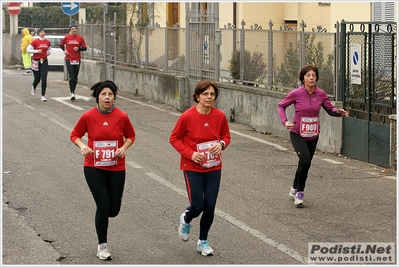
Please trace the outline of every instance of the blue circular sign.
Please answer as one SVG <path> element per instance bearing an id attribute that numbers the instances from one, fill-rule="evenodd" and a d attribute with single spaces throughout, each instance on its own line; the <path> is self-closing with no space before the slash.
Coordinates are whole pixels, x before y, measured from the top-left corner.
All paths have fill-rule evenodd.
<path id="1" fill-rule="evenodd" d="M 77 14 L 80 8 L 80 3 L 78 2 L 63 2 L 65 3 L 61 3 L 61 7 L 63 12 L 67 15 L 71 16 Z"/>
<path id="2" fill-rule="evenodd" d="M 357 51 L 356 50 L 353 54 L 353 61 L 354 65 L 357 65 L 359 60 L 359 55 Z"/>

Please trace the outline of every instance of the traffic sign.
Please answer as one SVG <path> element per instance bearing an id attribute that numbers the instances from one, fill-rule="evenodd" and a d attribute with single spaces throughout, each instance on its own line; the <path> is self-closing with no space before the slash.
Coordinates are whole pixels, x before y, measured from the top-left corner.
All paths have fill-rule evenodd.
<path id="1" fill-rule="evenodd" d="M 71 16 L 77 14 L 80 8 L 80 3 L 78 2 L 65 2 L 61 4 L 62 11 L 67 15 Z"/>
<path id="2" fill-rule="evenodd" d="M 21 7 L 19 3 L 17 2 L 9 2 L 7 6 L 7 10 L 10 15 L 16 15 L 20 13 L 21 9 Z"/>

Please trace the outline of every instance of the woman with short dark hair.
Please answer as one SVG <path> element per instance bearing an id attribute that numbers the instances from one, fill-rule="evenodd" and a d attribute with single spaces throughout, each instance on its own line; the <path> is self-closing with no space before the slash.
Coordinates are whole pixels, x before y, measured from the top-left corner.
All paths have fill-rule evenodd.
<path id="1" fill-rule="evenodd" d="M 218 96 L 219 90 L 217 84 L 211 81 L 203 80 L 198 83 L 193 94 L 193 99 L 197 104 L 186 111 L 180 116 L 170 136 L 170 144 L 181 154 L 180 167 L 183 172 L 190 204 L 188 208 L 180 216 L 178 233 L 180 238 L 187 243 L 189 236 L 192 220 L 201 214 L 199 238 L 197 242 L 197 251 L 205 256 L 213 255 L 213 250 L 208 243 L 208 233 L 213 222 L 216 203 L 220 185 L 222 164 L 221 151 L 225 149 L 230 143 L 230 132 L 228 123 L 225 114 L 220 110 L 213 106 Z"/>

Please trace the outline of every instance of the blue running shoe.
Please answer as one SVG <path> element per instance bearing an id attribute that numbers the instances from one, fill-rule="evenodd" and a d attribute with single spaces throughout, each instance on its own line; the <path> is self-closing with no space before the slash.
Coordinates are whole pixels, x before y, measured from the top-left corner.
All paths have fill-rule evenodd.
<path id="1" fill-rule="evenodd" d="M 192 226 L 191 224 L 187 224 L 184 220 L 185 213 L 182 213 L 180 217 L 180 223 L 178 231 L 179 237 L 185 242 L 187 242 L 189 240 L 189 236 L 190 230 Z"/>
<path id="2" fill-rule="evenodd" d="M 198 240 L 197 247 L 197 252 L 202 254 L 204 256 L 209 256 L 213 255 L 213 250 L 208 244 L 208 240 Z"/>

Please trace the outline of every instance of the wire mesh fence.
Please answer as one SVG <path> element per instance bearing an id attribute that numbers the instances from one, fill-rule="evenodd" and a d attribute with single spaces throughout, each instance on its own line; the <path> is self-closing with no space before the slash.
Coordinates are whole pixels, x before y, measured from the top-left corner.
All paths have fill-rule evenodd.
<path id="1" fill-rule="evenodd" d="M 192 21 L 189 28 L 180 28 L 177 24 L 171 27 L 127 25 L 117 24 L 115 18 L 104 23 L 86 23 L 78 24 L 79 33 L 84 37 L 88 49 L 83 54 L 83 58 L 108 62 L 113 64 L 131 67 L 148 68 L 170 73 L 185 75 L 192 79 L 217 79 L 221 81 L 254 86 L 271 90 L 292 90 L 300 85 L 298 78 L 301 67 L 305 64 L 315 64 L 319 69 L 319 77 L 318 86 L 327 92 L 330 97 L 335 98 L 339 95 L 338 69 L 339 63 L 339 32 L 328 32 L 320 27 L 306 32 L 304 21 L 299 25 L 299 29 L 285 25 L 279 29 L 263 29 L 260 25 L 254 24 L 245 28 L 245 22 L 241 22 L 241 28 L 237 28 L 233 25 L 228 25 L 223 28 L 217 29 L 211 21 Z M 379 99 L 392 98 L 392 76 L 397 74 L 391 69 L 396 68 L 396 26 L 394 35 L 381 33 L 373 34 L 374 52 L 372 61 L 373 77 L 373 82 L 376 86 L 375 98 Z M 47 35 L 64 35 L 68 32 L 68 28 L 46 28 Z M 350 86 L 350 90 L 361 90 L 354 86 Z M 216 41 L 219 32 L 221 41 Z M 37 28 L 29 27 L 33 33 Z"/>

